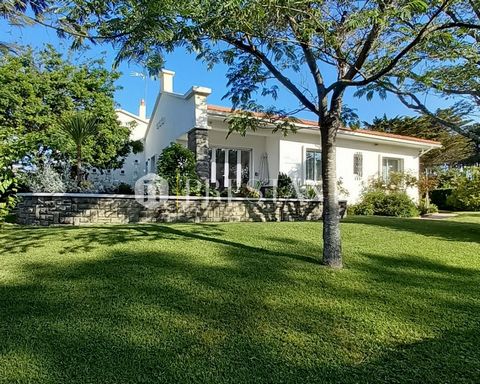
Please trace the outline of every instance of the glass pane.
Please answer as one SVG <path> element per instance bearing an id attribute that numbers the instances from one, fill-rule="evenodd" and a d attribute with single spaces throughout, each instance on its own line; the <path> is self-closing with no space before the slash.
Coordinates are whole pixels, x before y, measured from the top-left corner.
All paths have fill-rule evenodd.
<path id="1" fill-rule="evenodd" d="M 387 158 L 383 158 L 382 163 L 382 173 L 385 180 L 388 179 L 391 172 L 400 172 L 401 170 L 401 163 L 400 159 Z"/>
<path id="2" fill-rule="evenodd" d="M 399 172 L 400 170 L 400 161 L 397 159 L 391 159 L 390 161 L 391 163 L 390 172 Z"/>
<path id="3" fill-rule="evenodd" d="M 225 169 L 225 150 L 221 149 L 216 149 L 216 182 L 219 188 L 223 188 L 225 185 L 225 180 L 224 176 L 225 172 L 224 167 Z"/>
<path id="4" fill-rule="evenodd" d="M 321 161 L 321 153 L 322 152 L 318 151 L 316 152 L 315 153 L 315 160 L 316 158 L 315 165 L 315 181 L 320 181 L 321 179 L 321 172 L 322 168 Z"/>
<path id="5" fill-rule="evenodd" d="M 306 169 L 306 179 L 309 180 L 314 180 L 315 170 L 315 155 L 313 151 L 307 151 L 306 154 L 306 165 L 305 163 Z"/>
<path id="6" fill-rule="evenodd" d="M 237 150 L 228 150 L 229 173 L 228 177 L 230 186 L 235 189 L 237 188 Z"/>
<path id="7" fill-rule="evenodd" d="M 241 151 L 241 180 L 242 184 L 246 184 L 249 182 L 250 178 L 250 170 L 249 172 L 250 164 L 250 152 L 248 151 Z"/>

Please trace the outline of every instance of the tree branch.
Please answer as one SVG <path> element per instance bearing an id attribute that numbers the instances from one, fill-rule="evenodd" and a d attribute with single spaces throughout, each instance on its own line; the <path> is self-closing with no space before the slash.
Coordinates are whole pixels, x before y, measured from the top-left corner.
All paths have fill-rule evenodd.
<path id="1" fill-rule="evenodd" d="M 326 106 L 324 106 L 325 92 L 326 87 L 325 86 L 323 77 L 318 66 L 314 55 L 311 48 L 307 42 L 303 41 L 299 35 L 296 26 L 296 21 L 291 18 L 293 17 L 288 17 L 288 20 L 293 33 L 296 38 L 300 44 L 300 46 L 305 56 L 305 59 L 314 80 L 317 90 L 317 94 L 319 106 L 319 111 L 323 120 L 325 112 L 324 110 Z"/>
<path id="2" fill-rule="evenodd" d="M 445 127 L 463 136 L 464 136 L 477 143 L 480 142 L 480 137 L 474 133 L 467 130 L 462 130 L 460 126 L 447 120 L 443 119 L 428 109 L 425 104 L 421 102 L 419 98 L 413 93 L 401 90 L 391 84 L 379 83 L 385 90 L 397 96 L 400 101 L 408 108 L 414 110 L 430 117 L 434 119 L 439 123 Z M 412 102 L 408 101 L 407 98 L 411 98 Z"/>
<path id="3" fill-rule="evenodd" d="M 379 34 L 381 29 L 379 24 L 375 23 L 370 31 L 354 64 L 350 66 L 348 71 L 344 77 L 348 80 L 352 80 L 358 73 L 364 64 L 368 56 L 373 45 Z"/>
<path id="4" fill-rule="evenodd" d="M 266 56 L 263 52 L 257 50 L 255 46 L 246 44 L 238 39 L 227 36 L 223 36 L 222 40 L 232 45 L 240 50 L 250 54 L 258 58 L 267 68 L 275 77 L 278 81 L 284 85 L 288 90 L 294 94 L 301 103 L 308 109 L 314 113 L 318 115 L 319 111 L 317 107 L 307 98 L 303 94 L 292 82 L 279 71 L 276 67 Z"/>
<path id="5" fill-rule="evenodd" d="M 418 33 L 416 37 L 393 58 L 388 65 L 381 70 L 375 74 L 363 80 L 357 81 L 348 80 L 342 79 L 332 84 L 327 90 L 328 92 L 334 89 L 339 85 L 348 86 L 362 86 L 367 85 L 378 80 L 382 77 L 390 72 L 397 65 L 400 60 L 412 50 L 415 46 L 421 42 L 425 35 L 429 32 L 429 28 L 431 24 L 445 9 L 448 5 L 451 0 L 445 0 L 439 8 L 435 12 L 428 21 L 421 29 Z"/>

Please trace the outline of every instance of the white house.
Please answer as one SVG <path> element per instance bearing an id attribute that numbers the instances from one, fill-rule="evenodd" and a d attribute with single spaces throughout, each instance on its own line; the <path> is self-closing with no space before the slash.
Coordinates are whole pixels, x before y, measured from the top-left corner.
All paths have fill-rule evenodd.
<path id="1" fill-rule="evenodd" d="M 123 122 L 136 121 L 136 127 L 131 134 L 134 139 L 144 139 L 144 152 L 127 158 L 123 169 L 110 172 L 112 179 L 132 184 L 144 174 L 156 171 L 156 164 L 159 154 L 172 142 L 184 144 L 195 152 L 199 176 L 210 181 L 218 187 L 236 186 L 245 181 L 252 183 L 259 181 L 268 185 L 274 184 L 279 173 L 285 173 L 300 185 L 314 184 L 320 180 L 320 136 L 315 122 L 301 119 L 297 124 L 298 132 L 285 137 L 280 133 L 272 133 L 271 128 L 248 133 L 245 137 L 234 133 L 227 138 L 228 128 L 226 121 L 231 109 L 207 104 L 210 88 L 194 86 L 184 94 L 173 92 L 174 72 L 163 70 L 160 77 L 161 87 L 150 119 L 145 118 L 145 104 L 140 105 L 139 116 L 118 109 L 119 119 Z M 438 142 L 410 137 L 372 131 L 343 129 L 338 133 L 337 146 L 337 176 L 342 179 L 343 185 L 349 192 L 348 201 L 355 202 L 359 198 L 362 188 L 369 178 L 395 171 L 406 171 L 418 176 L 420 157 L 430 150 L 441 146 Z M 409 193 L 413 199 L 418 199 L 418 191 L 411 189 Z"/>

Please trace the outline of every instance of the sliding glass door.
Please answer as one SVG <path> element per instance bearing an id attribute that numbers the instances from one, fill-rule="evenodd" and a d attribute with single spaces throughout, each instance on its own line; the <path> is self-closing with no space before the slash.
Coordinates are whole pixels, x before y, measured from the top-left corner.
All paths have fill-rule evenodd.
<path id="1" fill-rule="evenodd" d="M 215 184 L 217 188 L 221 189 L 230 187 L 234 189 L 239 188 L 242 184 L 246 184 L 250 178 L 250 164 L 251 150 L 222 148 L 214 148 L 210 150 L 211 158 L 211 182 Z"/>

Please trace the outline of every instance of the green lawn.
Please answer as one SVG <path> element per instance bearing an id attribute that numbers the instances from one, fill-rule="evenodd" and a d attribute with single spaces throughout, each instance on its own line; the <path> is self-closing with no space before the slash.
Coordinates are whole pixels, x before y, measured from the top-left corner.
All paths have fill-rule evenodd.
<path id="1" fill-rule="evenodd" d="M 480 383 L 480 215 L 445 221 L 363 217 L 347 218 L 342 225 L 346 268 L 341 271 L 326 270 L 317 263 L 321 248 L 319 223 L 250 223 L 207 225 L 140 225 L 80 228 L 24 228 L 8 226 L 0 231 L 0 383 L 247 383 Z"/>

